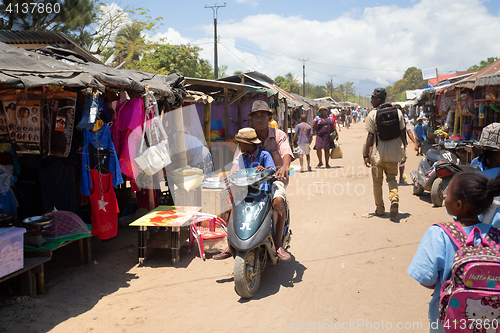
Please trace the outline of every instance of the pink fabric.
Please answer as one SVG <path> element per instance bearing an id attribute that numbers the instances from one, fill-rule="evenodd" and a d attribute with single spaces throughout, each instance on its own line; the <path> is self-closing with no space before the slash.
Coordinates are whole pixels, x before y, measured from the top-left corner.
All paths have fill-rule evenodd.
<path id="1" fill-rule="evenodd" d="M 144 102 L 142 98 L 136 98 L 127 101 L 120 107 L 116 121 L 113 127 L 116 132 L 113 136 L 113 140 L 119 140 L 119 142 L 114 142 L 115 148 L 119 146 L 119 160 L 121 172 L 130 178 L 134 178 L 134 170 L 137 175 L 137 166 L 131 161 L 135 158 L 137 145 L 140 141 L 140 133 L 142 133 L 142 126 L 144 119 L 145 110 L 144 109 Z M 130 136 L 134 131 L 139 132 L 139 136 L 135 135 Z"/>

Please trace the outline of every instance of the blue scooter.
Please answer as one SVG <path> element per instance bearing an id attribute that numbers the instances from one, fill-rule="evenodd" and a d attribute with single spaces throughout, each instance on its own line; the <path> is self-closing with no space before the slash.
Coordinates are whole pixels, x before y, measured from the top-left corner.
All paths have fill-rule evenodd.
<path id="1" fill-rule="evenodd" d="M 276 254 L 276 247 L 273 240 L 274 228 L 273 229 L 274 212 L 272 208 L 272 197 L 270 192 L 260 190 L 260 184 L 272 180 L 275 173 L 274 169 L 259 171 L 252 169 L 240 169 L 236 174 L 228 176 L 231 186 L 231 190 L 235 204 L 228 225 L 227 233 L 229 248 L 234 259 L 234 279 L 236 291 L 241 298 L 251 298 L 258 292 L 262 273 L 264 269 L 268 259 L 275 265 L 279 260 Z M 282 245 L 284 249 L 288 248 L 291 240 L 290 219 L 288 205 L 285 201 L 285 220 L 283 232 Z"/>

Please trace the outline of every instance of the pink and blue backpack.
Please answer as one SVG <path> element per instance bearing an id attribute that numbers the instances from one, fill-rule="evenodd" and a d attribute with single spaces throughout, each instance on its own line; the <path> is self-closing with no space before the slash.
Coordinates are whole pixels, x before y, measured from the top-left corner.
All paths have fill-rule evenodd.
<path id="1" fill-rule="evenodd" d="M 442 285 L 440 295 L 439 320 L 443 325 L 444 331 L 448 333 L 453 332 L 490 333 L 500 332 L 500 247 L 499 243 L 500 237 L 500 230 L 492 227 L 484 239 L 476 226 L 467 236 L 461 227 L 454 222 L 438 224 L 448 235 L 458 248 L 455 254 L 450 279 Z M 474 236 L 478 232 L 482 244 L 474 245 Z"/>

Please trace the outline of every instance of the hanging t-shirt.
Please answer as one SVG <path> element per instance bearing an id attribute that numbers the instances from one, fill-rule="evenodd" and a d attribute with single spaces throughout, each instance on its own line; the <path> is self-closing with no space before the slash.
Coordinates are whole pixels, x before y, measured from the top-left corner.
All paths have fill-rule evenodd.
<path id="1" fill-rule="evenodd" d="M 100 173 L 94 169 L 90 171 L 91 183 L 93 184 L 90 196 L 91 210 L 92 230 L 92 234 L 98 238 L 103 240 L 112 238 L 117 235 L 118 217 L 119 210 L 117 201 L 113 186 L 112 174 L 108 173 L 106 174 Z"/>
<path id="2" fill-rule="evenodd" d="M 110 129 L 108 124 L 104 124 L 102 128 L 94 132 L 84 129 L 84 139 L 82 153 L 82 164 L 81 187 L 80 192 L 86 195 L 90 195 L 90 190 L 92 186 L 90 175 L 90 171 L 92 169 L 90 162 L 90 154 L 89 145 L 93 145 L 97 149 L 105 149 L 109 150 L 109 167 L 108 171 L 113 175 L 113 187 L 123 183 L 119 162 L 114 145 L 111 139 Z"/>

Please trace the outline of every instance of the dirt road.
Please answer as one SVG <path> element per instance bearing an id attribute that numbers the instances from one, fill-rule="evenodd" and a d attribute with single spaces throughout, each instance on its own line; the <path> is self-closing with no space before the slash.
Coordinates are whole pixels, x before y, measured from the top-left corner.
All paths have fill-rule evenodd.
<path id="1" fill-rule="evenodd" d="M 118 238 L 106 243 L 93 239 L 94 265 L 63 267 L 55 260 L 46 270 L 47 294 L 43 297 L 0 308 L 0 331 L 15 332 L 239 332 L 318 330 L 361 332 L 386 331 L 423 332 L 427 330 L 427 307 L 431 292 L 407 276 L 406 270 L 425 230 L 433 223 L 450 220 L 444 208 L 433 208 L 428 194 L 420 198 L 412 195 L 411 184 L 400 186 L 400 214 L 395 222 L 386 217 L 373 216 L 374 208 L 370 170 L 363 165 L 361 148 L 366 136 L 362 122 L 340 131 L 340 142 L 345 157 L 331 162 L 333 169 L 316 169 L 312 172 L 293 175 L 287 191 L 291 209 L 293 236 L 290 251 L 293 256 L 292 261 L 267 267 L 263 274 L 260 291 L 252 300 L 241 300 L 236 293 L 231 275 L 233 260 L 201 262 L 195 251 L 188 254 L 182 248 L 180 265 L 172 266 L 169 252 L 158 252 L 142 267 L 137 266 L 137 237 L 135 228 L 120 229 Z M 416 167 L 419 159 L 409 150 L 406 174 Z M 384 183 L 384 194 L 388 211 L 387 187 Z M 312 152 L 312 164 L 317 165 L 317 156 Z M 79 260 L 75 250 L 74 262 Z"/>

